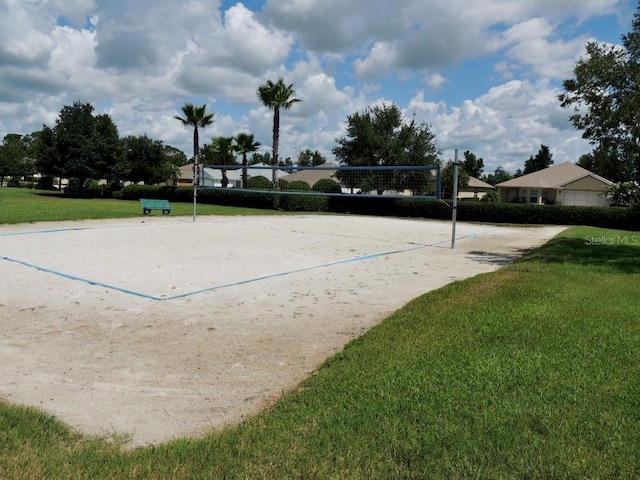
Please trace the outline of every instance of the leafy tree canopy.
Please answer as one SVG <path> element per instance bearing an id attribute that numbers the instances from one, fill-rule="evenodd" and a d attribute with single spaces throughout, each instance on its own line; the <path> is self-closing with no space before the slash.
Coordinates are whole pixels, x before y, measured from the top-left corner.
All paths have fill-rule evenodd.
<path id="1" fill-rule="evenodd" d="M 547 168 L 553 164 L 552 155 L 550 152 L 549 147 L 545 145 L 541 145 L 539 150 L 535 157 L 531 156 L 526 162 L 525 160 L 523 175 L 535 172 Z"/>
<path id="2" fill-rule="evenodd" d="M 468 150 L 464 152 L 464 159 L 461 166 L 463 170 L 470 176 L 478 178 L 481 176 L 484 168 L 484 162 L 482 158 L 477 158 L 475 154 L 474 154 Z"/>
<path id="3" fill-rule="evenodd" d="M 434 142 L 434 135 L 427 124 L 419 124 L 412 120 L 408 122 L 403 118 L 400 108 L 394 104 L 369 108 L 363 112 L 350 115 L 347 120 L 347 135 L 336 140 L 337 144 L 333 149 L 333 153 L 343 166 L 424 166 L 437 164 L 440 153 Z M 416 194 L 422 194 L 428 189 L 428 185 L 432 178 L 429 172 L 408 172 L 398 171 L 391 175 L 386 172 L 371 172 L 365 171 L 349 172 L 342 171 L 337 174 L 339 179 L 350 187 L 358 187 L 364 192 L 376 191 L 379 195 L 386 190 L 400 191 L 411 187 Z"/>
<path id="4" fill-rule="evenodd" d="M 482 180 L 490 184 L 495 186 L 496 184 L 504 182 L 512 179 L 513 175 L 507 171 L 500 165 L 496 168 L 492 174 L 487 174 L 483 176 Z"/>
<path id="5" fill-rule="evenodd" d="M 6 176 L 15 176 L 20 177 L 34 173 L 34 166 L 31 158 L 33 138 L 32 136 L 23 136 L 19 134 L 6 134 L 0 147 L 0 186 L 2 186 Z"/>
<path id="6" fill-rule="evenodd" d="M 563 82 L 565 93 L 558 95 L 563 107 L 572 109 L 571 122 L 594 147 L 592 155 L 592 165 L 593 171 L 614 181 L 640 179 L 640 97 L 640 3 L 634 18 L 631 32 L 622 36 L 622 45 L 591 42 L 586 45 L 586 55 L 577 62 L 574 68 L 574 77 Z"/>
<path id="7" fill-rule="evenodd" d="M 297 165 L 303 167 L 307 167 L 318 166 L 326 163 L 326 159 L 320 154 L 317 149 L 314 153 L 309 149 L 299 152 L 298 158 Z"/>
<path id="8" fill-rule="evenodd" d="M 250 165 L 254 165 L 262 163 L 269 165 L 272 164 L 271 159 L 271 153 L 269 152 L 264 152 L 262 153 L 256 152 L 252 154 L 250 161 L 249 160 Z"/>
<path id="9" fill-rule="evenodd" d="M 454 166 L 454 162 L 450 160 L 441 170 L 441 183 L 445 198 L 452 198 L 453 194 Z M 464 188 L 468 186 L 470 174 L 466 170 L 463 163 L 458 170 L 458 189 Z"/>
<path id="10" fill-rule="evenodd" d="M 86 179 L 110 178 L 114 174 L 113 169 L 121 155 L 122 147 L 116 126 L 107 114 L 93 116 L 93 105 L 85 103 L 76 102 L 71 106 L 64 106 L 61 111 L 54 127 L 44 126 L 38 138 L 36 151 L 37 165 L 43 174 L 69 178 L 74 177 L 79 179 L 79 184 L 81 189 Z"/>
<path id="11" fill-rule="evenodd" d="M 122 139 L 124 153 L 116 168 L 119 179 L 137 182 L 141 181 L 148 185 L 163 182 L 177 173 L 182 157 L 186 158 L 183 152 L 181 157 L 172 147 L 166 147 L 161 140 L 153 140 L 145 136 L 128 136 Z"/>

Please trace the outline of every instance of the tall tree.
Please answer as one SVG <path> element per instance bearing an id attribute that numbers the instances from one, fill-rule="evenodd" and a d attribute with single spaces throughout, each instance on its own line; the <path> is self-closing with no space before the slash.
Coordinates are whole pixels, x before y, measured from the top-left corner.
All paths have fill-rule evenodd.
<path id="1" fill-rule="evenodd" d="M 434 142 L 434 135 L 427 124 L 417 124 L 414 119 L 409 122 L 404 120 L 400 109 L 396 104 L 374 107 L 348 116 L 346 136 L 336 139 L 337 144 L 332 151 L 342 166 L 360 167 L 365 166 L 423 166 L 434 165 L 439 162 L 438 157 L 440 153 Z M 403 190 L 412 185 L 416 186 L 414 193 L 424 193 L 431 180 L 429 172 L 392 171 L 393 173 L 370 170 L 358 170 L 354 171 L 339 171 L 337 177 L 350 188 L 359 188 L 364 192 L 375 191 L 380 194 L 385 190 Z"/>
<path id="2" fill-rule="evenodd" d="M 247 188 L 248 177 L 247 172 L 248 161 L 247 156 L 250 153 L 256 152 L 261 142 L 257 142 L 253 134 L 245 133 L 243 132 L 238 134 L 234 138 L 235 144 L 234 148 L 242 157 L 242 187 Z"/>
<path id="3" fill-rule="evenodd" d="M 492 174 L 484 175 L 482 179 L 485 182 L 495 186 L 495 185 L 512 179 L 513 175 L 510 172 L 506 171 L 502 165 L 501 165 L 496 168 Z"/>
<path id="4" fill-rule="evenodd" d="M 474 154 L 468 150 L 464 152 L 464 159 L 461 166 L 468 175 L 474 177 L 479 178 L 482 174 L 484 167 L 484 162 L 482 158 L 477 158 L 475 154 Z"/>
<path id="5" fill-rule="evenodd" d="M 444 166 L 441 171 L 441 183 L 443 191 L 443 197 L 453 199 L 454 170 L 454 162 L 450 159 Z M 470 175 L 462 164 L 458 171 L 458 189 L 465 188 L 468 186 Z"/>
<path id="6" fill-rule="evenodd" d="M 615 45 L 593 42 L 588 43 L 586 47 L 586 55 L 577 62 L 574 68 L 574 77 L 563 82 L 565 93 L 558 95 L 563 107 L 572 109 L 571 122 L 594 147 L 593 156 L 599 160 L 593 166 L 603 169 L 594 171 L 614 181 L 636 180 L 640 178 L 640 111 L 637 107 L 640 103 L 640 1 L 634 17 L 631 32 L 622 36 L 622 45 Z"/>
<path id="7" fill-rule="evenodd" d="M 210 146 L 208 146 L 208 153 L 212 158 L 214 163 L 220 165 L 231 165 L 237 163 L 234 154 L 234 141 L 233 137 L 218 136 L 213 138 Z M 228 179 L 225 167 L 221 168 L 222 181 L 221 182 L 223 188 L 226 188 L 228 184 Z"/>
<path id="8" fill-rule="evenodd" d="M 297 165 L 303 167 L 309 167 L 321 165 L 326 163 L 326 159 L 320 154 L 318 150 L 312 152 L 309 148 L 299 153 L 298 158 Z"/>
<path id="9" fill-rule="evenodd" d="M 273 123 L 272 164 L 272 182 L 274 190 L 279 188 L 277 175 L 279 140 L 280 116 L 280 109 L 288 110 L 296 103 L 302 101 L 294 97 L 295 93 L 293 84 L 286 85 L 283 79 L 279 78 L 275 83 L 271 80 L 258 87 L 257 94 L 262 104 L 274 112 Z"/>
<path id="10" fill-rule="evenodd" d="M 206 104 L 199 106 L 187 103 L 182 108 L 183 116 L 175 116 L 174 118 L 181 122 L 185 127 L 193 127 L 193 159 L 194 163 L 193 172 L 193 220 L 195 223 L 196 215 L 196 207 L 197 187 L 199 176 L 199 168 L 198 164 L 199 150 L 199 129 L 204 128 L 210 125 L 214 122 L 214 113 L 207 113 L 206 108 Z"/>
<path id="11" fill-rule="evenodd" d="M 186 154 L 181 150 L 177 148 L 170 145 L 165 144 L 163 148 L 164 148 L 164 152 L 165 156 L 170 163 L 178 167 L 185 165 L 189 163 Z"/>
<path id="12" fill-rule="evenodd" d="M 253 153 L 249 161 L 249 165 L 254 165 L 258 164 L 263 163 L 267 165 L 272 164 L 271 157 L 271 153 L 269 152 L 257 152 Z"/>
<path id="13" fill-rule="evenodd" d="M 141 136 L 127 136 L 122 140 L 124 148 L 124 154 L 120 162 L 118 162 L 118 175 L 121 179 L 131 181 L 136 183 L 141 181 L 148 185 L 164 182 L 176 174 L 179 166 L 168 152 L 162 141 L 158 140 L 153 140 L 145 135 Z"/>
<path id="14" fill-rule="evenodd" d="M 27 160 L 30 142 L 29 137 L 18 134 L 8 134 L 3 138 L 3 142 L 0 146 L 0 187 L 3 186 L 5 176 L 22 176 L 35 173 L 29 168 L 29 162 Z"/>
<path id="15" fill-rule="evenodd" d="M 193 104 L 185 104 L 182 108 L 183 116 L 176 115 L 174 118 L 181 122 L 186 127 L 193 127 L 193 153 L 194 167 L 197 167 L 199 152 L 199 129 L 204 128 L 212 124 L 214 121 L 215 112 L 208 113 L 206 110 L 207 105 L 197 106 Z"/>
<path id="16" fill-rule="evenodd" d="M 37 145 L 37 165 L 43 174 L 78 179 L 80 191 L 87 179 L 111 178 L 113 169 L 121 155 L 122 147 L 117 128 L 109 116 L 105 114 L 93 116 L 93 106 L 87 103 L 77 102 L 70 106 L 63 107 L 53 128 L 45 126 L 38 136 Z"/>
<path id="17" fill-rule="evenodd" d="M 523 175 L 535 172 L 547 168 L 553 164 L 552 155 L 550 152 L 549 147 L 543 144 L 542 144 L 538 152 L 535 156 L 531 156 L 526 162 L 525 160 Z"/>

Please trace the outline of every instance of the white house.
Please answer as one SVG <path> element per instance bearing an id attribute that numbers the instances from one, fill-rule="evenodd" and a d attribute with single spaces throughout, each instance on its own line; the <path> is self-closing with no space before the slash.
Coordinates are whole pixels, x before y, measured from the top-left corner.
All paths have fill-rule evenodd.
<path id="1" fill-rule="evenodd" d="M 497 184 L 498 192 L 502 201 L 508 202 L 516 198 L 524 199 L 525 203 L 540 204 L 551 203 L 568 206 L 610 206 L 610 200 L 603 196 L 608 186 L 612 185 L 612 182 L 577 165 L 570 162 L 565 162 L 560 164 Z"/>

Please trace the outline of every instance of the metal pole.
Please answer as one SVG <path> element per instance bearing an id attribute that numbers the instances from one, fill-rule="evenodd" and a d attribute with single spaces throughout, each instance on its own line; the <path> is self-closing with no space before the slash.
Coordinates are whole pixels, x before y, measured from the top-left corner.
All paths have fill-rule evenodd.
<path id="1" fill-rule="evenodd" d="M 197 195 L 197 189 L 198 167 L 198 156 L 197 152 L 194 156 L 193 182 L 193 221 L 195 224 L 196 218 Z"/>
<path id="2" fill-rule="evenodd" d="M 452 217 L 452 229 L 451 248 L 454 249 L 455 247 L 456 231 L 457 209 L 458 180 L 458 166 L 459 168 L 458 159 L 458 149 L 455 149 L 455 154 L 453 168 L 453 182 Z"/>

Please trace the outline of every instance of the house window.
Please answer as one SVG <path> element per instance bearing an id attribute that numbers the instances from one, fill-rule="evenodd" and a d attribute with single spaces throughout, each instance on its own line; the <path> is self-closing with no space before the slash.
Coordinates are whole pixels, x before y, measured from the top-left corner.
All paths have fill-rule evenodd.
<path id="1" fill-rule="evenodd" d="M 529 193 L 529 203 L 532 203 L 537 204 L 538 202 L 538 190 L 533 190 L 532 188 Z"/>
<path id="2" fill-rule="evenodd" d="M 546 204 L 548 201 L 548 191 L 546 190 L 542 190 L 541 193 L 541 202 L 542 204 Z"/>
<path id="3" fill-rule="evenodd" d="M 476 189 L 478 188 L 474 189 L 473 194 L 473 196 L 476 200 L 478 197 L 478 189 Z"/>

